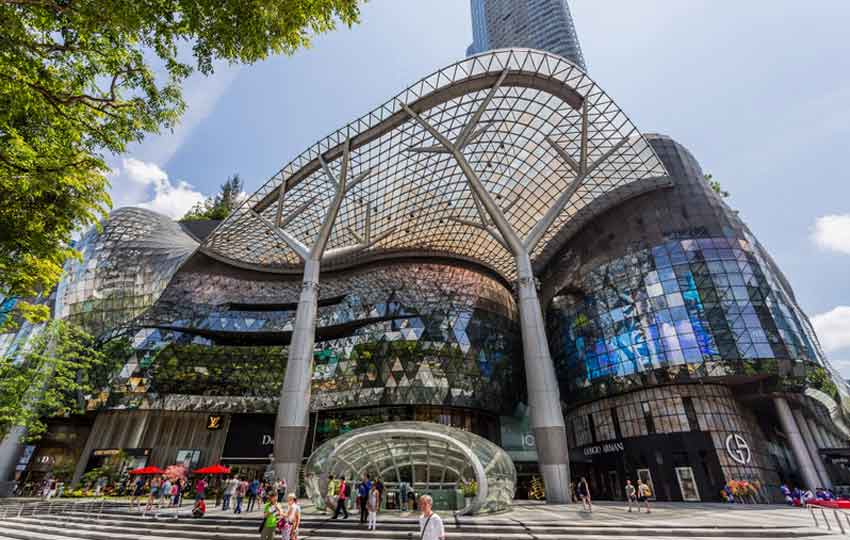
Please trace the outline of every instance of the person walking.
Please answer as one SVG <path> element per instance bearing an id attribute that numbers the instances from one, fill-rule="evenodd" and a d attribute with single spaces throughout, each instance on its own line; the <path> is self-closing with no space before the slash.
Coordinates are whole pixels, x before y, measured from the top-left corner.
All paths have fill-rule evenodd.
<path id="1" fill-rule="evenodd" d="M 133 494 L 130 501 L 130 506 L 132 507 L 136 504 L 141 510 L 141 497 L 143 493 L 144 485 L 144 479 L 140 476 L 136 479 L 133 490 Z"/>
<path id="2" fill-rule="evenodd" d="M 381 496 L 381 492 L 378 486 L 377 480 L 372 486 L 368 494 L 366 506 L 368 513 L 368 519 L 367 528 L 374 531 L 376 527 L 377 514 L 380 507 Z"/>
<path id="3" fill-rule="evenodd" d="M 577 486 L 577 493 L 583 505 L 583 510 L 588 512 L 592 512 L 592 505 L 589 487 L 585 477 L 581 477 L 579 482 Z"/>
<path id="4" fill-rule="evenodd" d="M 162 502 L 162 506 L 170 506 L 172 485 L 171 481 L 166 477 L 161 487 L 160 492 L 160 498 Z"/>
<path id="5" fill-rule="evenodd" d="M 368 475 L 363 475 L 361 481 L 358 486 L 358 504 L 360 512 L 360 524 L 366 524 L 368 515 L 367 508 L 367 499 L 372 486 L 372 483 Z"/>
<path id="6" fill-rule="evenodd" d="M 183 479 L 177 479 L 172 486 L 171 491 L 171 506 L 175 507 L 179 506 L 180 498 L 183 488 Z"/>
<path id="7" fill-rule="evenodd" d="M 235 489 L 236 502 L 236 506 L 234 510 L 234 514 L 242 514 L 242 503 L 247 492 L 248 488 L 248 484 L 246 480 L 240 480 Z"/>
<path id="8" fill-rule="evenodd" d="M 290 493 L 287 497 L 288 504 L 285 516 L 286 522 L 286 527 L 282 535 L 282 540 L 297 540 L 301 519 L 301 508 L 294 493 Z M 288 528 L 288 536 L 286 531 Z"/>
<path id="9" fill-rule="evenodd" d="M 258 479 L 254 478 L 249 485 L 247 494 L 248 496 L 247 511 L 248 513 L 252 512 L 257 499 L 260 487 L 260 483 Z"/>
<path id="10" fill-rule="evenodd" d="M 649 499 L 652 495 L 649 485 L 645 483 L 639 478 L 637 481 L 637 490 L 638 512 L 640 512 L 640 504 L 643 503 L 646 509 L 646 513 L 650 513 Z"/>
<path id="11" fill-rule="evenodd" d="M 275 488 L 279 502 L 285 500 L 286 495 L 287 483 L 285 477 L 276 482 Z"/>
<path id="12" fill-rule="evenodd" d="M 408 511 L 408 498 L 410 491 L 409 485 L 406 481 L 402 480 L 399 485 L 399 490 L 401 501 L 401 509 L 404 511 Z"/>
<path id="13" fill-rule="evenodd" d="M 348 519 L 349 515 L 346 506 L 346 501 L 349 488 L 343 475 L 340 479 L 337 497 L 337 503 L 335 512 L 332 519 L 337 519 L 340 513 L 344 513 L 344 519 Z"/>
<path id="14" fill-rule="evenodd" d="M 378 477 L 375 482 L 375 486 L 376 485 L 379 492 L 379 506 L 383 500 L 384 488 L 385 490 L 384 484 L 381 478 L 379 477 Z"/>
<path id="15" fill-rule="evenodd" d="M 446 536 L 443 522 L 439 515 L 433 512 L 433 499 L 428 495 L 422 495 L 418 501 L 418 505 L 422 513 L 419 519 L 420 540 L 444 540 Z"/>
<path id="16" fill-rule="evenodd" d="M 223 497 L 222 510 L 225 511 L 230 509 L 230 503 L 235 494 L 236 488 L 239 482 L 237 476 L 233 476 L 227 480 L 224 485 Z"/>
<path id="17" fill-rule="evenodd" d="M 264 520 L 260 529 L 260 540 L 273 540 L 277 529 L 279 517 L 283 514 L 282 508 L 278 504 L 276 493 L 273 492 L 269 494 L 268 502 L 265 503 L 263 511 L 264 515 Z"/>
<path id="18" fill-rule="evenodd" d="M 630 479 L 627 479 L 625 487 L 625 493 L 627 501 L 628 508 L 628 512 L 632 512 L 632 505 L 636 500 L 636 490 Z"/>
<path id="19" fill-rule="evenodd" d="M 196 494 L 195 499 L 196 501 L 204 499 L 206 494 L 206 490 L 208 485 L 208 483 L 204 477 L 200 477 L 195 484 L 195 490 Z"/>
<path id="20" fill-rule="evenodd" d="M 336 499 L 338 491 L 339 483 L 337 480 L 335 480 L 332 474 L 329 477 L 327 486 L 325 503 L 328 510 L 332 511 L 336 509 Z"/>

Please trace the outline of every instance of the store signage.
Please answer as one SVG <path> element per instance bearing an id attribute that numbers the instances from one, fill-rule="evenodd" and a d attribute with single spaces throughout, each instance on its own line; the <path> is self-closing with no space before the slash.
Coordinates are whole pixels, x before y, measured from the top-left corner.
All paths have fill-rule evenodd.
<path id="1" fill-rule="evenodd" d="M 207 430 L 213 431 L 220 430 L 222 426 L 222 415 L 209 415 L 207 419 Z"/>
<path id="2" fill-rule="evenodd" d="M 93 456 L 99 457 L 112 456 L 117 455 L 122 450 L 113 448 L 114 449 L 97 449 L 93 451 Z"/>
<path id="3" fill-rule="evenodd" d="M 274 437 L 275 416 L 263 414 L 232 414 L 230 418 L 222 458 L 237 462 L 241 460 L 266 460 L 273 451 Z"/>
<path id="4" fill-rule="evenodd" d="M 735 461 L 743 465 L 749 464 L 751 462 L 752 454 L 749 446 L 745 439 L 740 434 L 729 434 L 725 440 L 725 444 L 728 455 Z"/>
<path id="5" fill-rule="evenodd" d="M 583 450 L 584 455 L 587 456 L 620 452 L 624 451 L 624 443 L 620 441 L 585 447 Z"/>

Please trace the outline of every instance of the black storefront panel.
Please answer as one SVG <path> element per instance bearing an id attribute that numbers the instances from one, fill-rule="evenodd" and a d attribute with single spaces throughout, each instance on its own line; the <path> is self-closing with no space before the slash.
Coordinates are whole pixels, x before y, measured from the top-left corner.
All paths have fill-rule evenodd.
<path id="1" fill-rule="evenodd" d="M 653 499 L 664 501 L 717 501 L 725 481 L 710 434 L 702 432 L 690 432 L 658 435 L 651 435 L 582 446 L 571 450 L 571 471 L 573 480 L 577 482 L 582 476 L 587 479 L 594 497 L 600 499 L 624 500 L 624 483 L 629 478 L 634 485 L 639 477 L 649 482 L 653 491 Z"/>
<path id="2" fill-rule="evenodd" d="M 268 463 L 269 457 L 273 452 L 274 446 L 274 429 L 275 415 L 265 414 L 235 414 L 231 416 L 230 424 L 222 456 L 222 462 L 234 464 L 243 463 Z"/>

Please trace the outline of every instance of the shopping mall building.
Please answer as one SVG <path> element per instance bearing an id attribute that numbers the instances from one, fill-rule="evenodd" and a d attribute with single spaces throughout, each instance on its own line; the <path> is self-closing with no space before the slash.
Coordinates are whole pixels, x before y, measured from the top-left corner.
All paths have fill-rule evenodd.
<path id="1" fill-rule="evenodd" d="M 517 49 L 480 53 L 432 74 L 297 155 L 224 221 L 179 223 L 143 208 L 121 208 L 81 240 L 82 262 L 72 263 L 55 296 L 55 316 L 81 325 L 120 352 L 110 385 L 88 398 L 88 415 L 52 420 L 49 432 L 26 461 L 24 475 L 42 475 L 63 458 L 77 461 L 76 478 L 121 449 L 137 464 L 230 464 L 249 475 L 262 473 L 273 459 L 284 475 L 299 467 L 308 486 L 328 473 L 378 472 L 391 482 L 406 479 L 421 491 L 502 469 L 501 489 L 509 490 L 516 474 L 516 497 L 526 497 L 532 476 L 544 478 L 550 500 L 562 500 L 570 478 L 585 476 L 598 499 L 622 499 L 625 479 L 649 481 L 658 500 L 715 501 L 727 480 L 756 481 L 764 500 L 776 500 L 781 481 L 812 488 L 848 484 L 848 386 L 831 368 L 785 277 L 736 212 L 709 185 L 695 156 L 670 136 L 641 132 L 600 86 L 572 63 L 545 52 Z"/>

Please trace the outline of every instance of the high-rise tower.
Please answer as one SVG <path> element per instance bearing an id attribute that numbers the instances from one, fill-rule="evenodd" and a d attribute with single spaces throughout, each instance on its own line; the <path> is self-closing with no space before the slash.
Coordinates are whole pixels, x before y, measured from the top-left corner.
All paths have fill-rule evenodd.
<path id="1" fill-rule="evenodd" d="M 467 57 L 492 49 L 515 47 L 524 47 L 552 52 L 568 59 L 586 71 L 586 66 L 570 11 L 566 0 L 470 0 L 473 32 L 473 42 L 467 49 Z"/>

